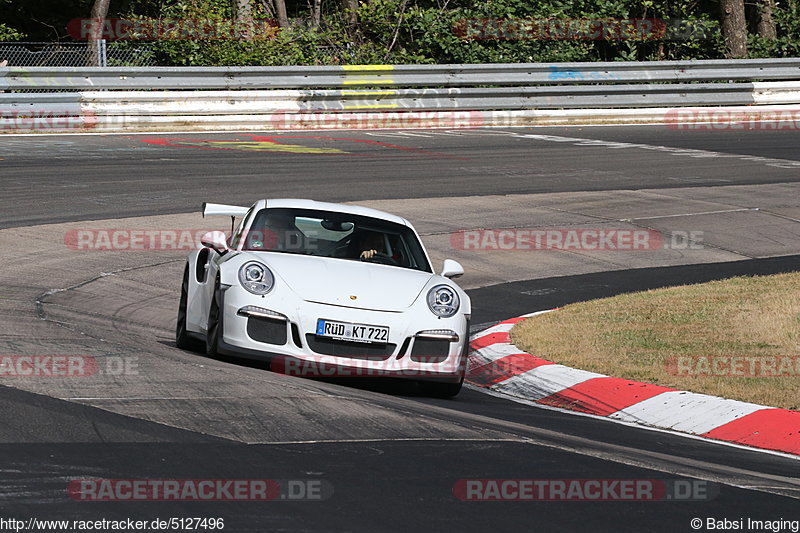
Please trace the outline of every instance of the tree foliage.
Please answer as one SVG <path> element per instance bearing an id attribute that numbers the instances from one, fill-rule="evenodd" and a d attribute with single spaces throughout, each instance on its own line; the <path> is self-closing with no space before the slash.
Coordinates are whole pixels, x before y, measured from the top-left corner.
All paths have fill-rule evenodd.
<path id="1" fill-rule="evenodd" d="M 4 23 L 0 23 L 0 42 L 5 41 L 14 41 L 19 40 L 25 37 L 25 34 L 11 27 Z M 12 0 L 0 0 L 0 8 L 9 6 Z"/>
<path id="2" fill-rule="evenodd" d="M 247 39 L 159 39 L 153 44 L 159 63 L 167 65 L 311 65 L 317 64 L 534 62 L 689 59 L 722 58 L 728 51 L 721 27 L 720 1 L 716 0 L 548 0 L 539 3 L 528 0 L 364 0 L 246 0 L 111 0 L 109 17 L 135 18 L 237 20 L 249 8 L 248 18 L 274 18 L 285 10 L 286 19 L 275 32 L 250 34 Z M 485 20 L 489 28 L 496 21 L 590 20 L 658 19 L 666 23 L 666 34 L 653 33 L 642 38 L 605 39 L 533 38 L 525 32 L 493 38 L 490 30 L 483 38 L 467 38 L 462 31 L 466 21 L 479 25 Z M 88 17 L 94 0 L 27 0 L 23 2 L 0 0 L 0 39 L 20 39 L 23 32 L 32 40 L 58 40 L 67 38 L 64 28 L 70 19 Z M 777 57 L 800 53 L 800 10 L 796 0 L 752 0 L 747 3 L 748 52 L 751 57 Z M 769 9 L 769 21 L 758 16 L 765 6 Z M 776 38 L 764 29 L 774 25 Z"/>
<path id="3" fill-rule="evenodd" d="M 796 0 L 790 0 L 786 2 L 780 2 L 771 14 L 777 30 L 777 37 L 773 39 L 751 34 L 749 40 L 749 53 L 750 57 L 766 58 L 771 57 L 800 57 L 800 3 Z"/>
<path id="4" fill-rule="evenodd" d="M 21 39 L 25 36 L 22 33 L 4 24 L 0 23 L 0 42 L 5 41 L 16 41 Z"/>
<path id="5" fill-rule="evenodd" d="M 271 41 L 233 42 L 172 42 L 158 44 L 161 60 L 167 64 L 190 65 L 362 64 L 524 62 L 684 59 L 717 58 L 723 55 L 723 42 L 714 13 L 715 5 L 706 0 L 554 0 L 536 3 L 525 0 L 489 0 L 482 2 L 463 0 L 363 0 L 359 3 L 356 23 L 347 7 L 351 3 L 340 0 L 327 0 L 321 3 L 320 22 L 315 21 L 313 0 L 286 2 L 290 24 Z M 477 24 L 501 20 L 587 20 L 638 19 L 661 19 L 670 22 L 673 35 L 654 38 L 598 40 L 530 38 L 524 34 L 498 39 L 468 39 L 457 30 L 466 20 Z M 177 0 L 162 9 L 163 17 L 231 17 L 234 3 L 229 0 Z M 253 2 L 254 16 L 270 15 L 264 8 L 271 0 L 261 0 Z M 681 26 L 677 19 L 687 21 Z"/>

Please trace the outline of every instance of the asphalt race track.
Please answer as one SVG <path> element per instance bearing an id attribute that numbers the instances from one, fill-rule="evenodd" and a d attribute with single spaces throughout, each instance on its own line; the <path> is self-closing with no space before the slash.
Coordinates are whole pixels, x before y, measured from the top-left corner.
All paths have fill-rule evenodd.
<path id="1" fill-rule="evenodd" d="M 0 206 L 0 227 L 82 220 L 189 212 L 211 196 L 225 202 L 250 204 L 255 191 L 275 197 L 318 196 L 337 201 L 591 191 L 629 190 L 793 182 L 798 174 L 797 148 L 800 132 L 673 131 L 662 128 L 549 128 L 537 130 L 540 135 L 637 143 L 702 151 L 694 154 L 622 147 L 587 146 L 519 137 L 527 129 L 420 133 L 416 132 L 297 132 L 280 135 L 231 134 L 183 134 L 62 137 L 0 137 L 0 153 L 4 193 Z M 329 150 L 335 153 L 302 153 Z"/>
<path id="2" fill-rule="evenodd" d="M 800 262 L 800 133 L 789 131 L 678 131 L 655 126 L 444 131 L 292 132 L 281 134 L 201 134 L 46 136 L 0 136 L 0 251 L 5 262 L 0 274 L 0 355 L 78 355 L 95 358 L 100 370 L 89 377 L 62 378 L 0 377 L 0 518 L 79 520 L 224 518 L 226 531 L 663 531 L 693 531 L 691 519 L 711 520 L 800 520 L 800 460 L 528 405 L 469 388 L 450 401 L 423 397 L 412 383 L 299 379 L 271 373 L 258 363 L 207 357 L 175 348 L 173 332 L 184 250 L 78 250 L 67 236 L 80 229 L 212 229 L 220 222 L 200 219 L 199 206 L 203 201 L 247 205 L 262 197 L 298 197 L 362 204 L 401 214 L 414 222 L 437 265 L 446 257 L 456 258 L 467 270 L 462 283 L 473 299 L 475 329 L 520 314 L 629 291 L 750 274 L 796 271 Z M 633 480 L 700 483 L 706 492 L 690 502 L 676 496 L 659 501 L 461 501 L 460 479 Z M 282 487 L 305 487 L 306 496 L 285 492 L 274 501 L 77 501 L 68 490 L 76 480 L 107 479 L 280 480 Z M 455 232 L 485 228 L 646 229 L 664 236 L 663 244 L 647 250 L 471 250 L 458 246 Z"/>

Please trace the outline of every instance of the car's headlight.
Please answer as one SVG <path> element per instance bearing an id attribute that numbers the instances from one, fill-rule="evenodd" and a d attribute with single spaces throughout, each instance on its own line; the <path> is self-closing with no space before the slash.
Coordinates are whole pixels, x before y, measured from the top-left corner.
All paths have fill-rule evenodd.
<path id="1" fill-rule="evenodd" d="M 431 311 L 436 315 L 443 318 L 449 318 L 456 314 L 460 306 L 460 301 L 456 292 L 450 287 L 446 285 L 437 285 L 430 289 L 427 296 L 428 305 Z"/>
<path id="2" fill-rule="evenodd" d="M 274 285 L 274 277 L 271 271 L 263 264 L 256 262 L 248 262 L 240 267 L 238 276 L 241 284 L 248 292 L 259 295 L 264 295 L 270 292 Z"/>

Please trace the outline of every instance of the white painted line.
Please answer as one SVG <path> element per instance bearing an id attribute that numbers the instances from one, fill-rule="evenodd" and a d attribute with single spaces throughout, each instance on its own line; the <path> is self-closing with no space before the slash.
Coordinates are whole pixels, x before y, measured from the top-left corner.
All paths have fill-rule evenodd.
<path id="1" fill-rule="evenodd" d="M 554 308 L 556 309 L 551 309 L 539 311 L 534 312 L 522 315 L 521 316 L 521 317 L 528 318 L 539 315 L 552 312 L 557 310 L 559 308 Z"/>
<path id="2" fill-rule="evenodd" d="M 400 131 L 402 132 L 398 132 L 398 135 L 410 137 L 418 137 L 429 138 L 429 135 L 426 133 L 414 132 L 414 133 L 406 131 Z"/>
<path id="3" fill-rule="evenodd" d="M 648 220 L 679 217 L 700 216 L 706 215 L 751 211 L 759 211 L 759 208 L 738 208 L 736 209 L 732 209 L 713 211 L 666 215 L 647 217 L 639 217 L 627 219 L 619 219 L 620 222 L 626 222 L 642 220 Z"/>
<path id="4" fill-rule="evenodd" d="M 677 156 L 684 156 L 694 158 L 716 158 L 737 159 L 743 161 L 760 163 L 766 166 L 781 168 L 800 168 L 800 161 L 776 158 L 769 158 L 744 154 L 727 153 L 697 149 L 680 148 L 660 145 L 655 145 L 583 138 L 533 134 L 525 134 L 520 137 L 549 142 L 568 143 L 578 146 L 597 147 L 613 149 L 637 149 L 657 151 Z"/>
<path id="5" fill-rule="evenodd" d="M 376 132 L 372 132 L 364 131 L 363 133 L 366 135 L 370 136 L 381 137 L 395 137 L 400 136 L 396 133 L 380 132 L 381 133 Z"/>
<path id="6" fill-rule="evenodd" d="M 466 128 L 462 130 L 450 130 L 450 134 L 454 131 L 461 131 L 460 135 L 473 136 L 515 136 L 519 134 L 516 132 L 512 132 L 497 130 L 493 128 L 530 128 L 536 126 L 483 126 L 479 128 Z"/>
<path id="7" fill-rule="evenodd" d="M 432 134 L 430 135 L 443 136 L 462 136 L 462 134 L 461 133 L 457 133 L 450 131 L 432 131 L 428 133 Z"/>
<path id="8" fill-rule="evenodd" d="M 58 399 L 69 401 L 151 401 L 149 400 L 158 401 L 187 400 L 207 400 L 214 399 L 227 400 L 240 398 L 235 396 L 195 396 L 193 397 L 62 397 Z"/>
<path id="9" fill-rule="evenodd" d="M 524 443 L 531 440 L 525 437 L 520 436 L 519 438 L 496 438 L 492 437 L 486 438 L 432 437 L 410 437 L 388 438 L 358 439 L 331 439 L 309 440 L 287 441 L 248 441 L 249 444 L 278 445 L 313 444 L 338 443 L 369 443 L 392 442 L 436 442 L 440 441 L 445 442 L 499 442 Z"/>

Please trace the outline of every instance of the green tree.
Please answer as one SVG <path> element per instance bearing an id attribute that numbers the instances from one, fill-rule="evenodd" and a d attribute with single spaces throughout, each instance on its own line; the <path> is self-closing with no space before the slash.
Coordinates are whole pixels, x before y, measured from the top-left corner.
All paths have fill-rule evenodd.
<path id="1" fill-rule="evenodd" d="M 70 19 L 87 17 L 98 4 L 108 3 L 107 17 L 233 20 L 269 18 L 278 20 L 280 28 L 273 31 L 258 31 L 239 40 L 157 40 L 153 46 L 161 63 L 175 65 L 264 65 L 301 64 L 537 62 L 617 60 L 703 59 L 748 53 L 753 57 L 797 55 L 800 45 L 798 0 L 747 0 L 744 20 L 736 15 L 737 43 L 731 43 L 731 31 L 721 29 L 732 21 L 724 19 L 721 5 L 740 4 L 743 0 L 545 0 L 536 3 L 529 0 L 356 0 L 91 0 L 0 0 L 0 40 L 27 38 L 31 40 L 50 41 L 69 39 L 65 28 Z M 498 20 L 533 20 L 593 20 L 658 19 L 666 22 L 666 33 L 589 40 L 531 35 L 522 31 L 515 35 L 491 33 Z M 463 29 L 473 23 L 479 25 L 487 23 L 481 39 L 465 36 Z"/>
<path id="2" fill-rule="evenodd" d="M 775 8 L 772 14 L 776 29 L 776 34 L 775 38 L 758 35 L 750 35 L 749 46 L 749 57 L 800 57 L 800 3 L 796 0 L 789 0 Z"/>
<path id="3" fill-rule="evenodd" d="M 14 41 L 22 39 L 25 35 L 10 27 L 4 24 L 0 23 L 0 41 Z"/>
<path id="4" fill-rule="evenodd" d="M 745 17 L 745 11 L 744 0 L 720 0 L 720 8 L 722 20 L 722 29 L 726 45 L 726 57 L 731 58 L 741 58 L 747 56 L 747 23 Z"/>
<path id="5" fill-rule="evenodd" d="M 98 24 L 98 31 L 92 33 L 97 33 L 96 35 L 92 35 L 89 41 L 89 49 L 88 66 L 100 66 L 100 49 L 101 31 L 99 30 L 102 26 Z M 110 5 L 110 0 L 95 0 L 91 12 L 90 18 L 93 20 L 98 22 L 103 21 L 107 18 Z"/>
<path id="6" fill-rule="evenodd" d="M 0 23 L 0 41 L 13 41 L 21 39 L 25 37 L 25 34 L 3 23 Z M 10 5 L 12 0 L 0 0 L 0 4 Z"/>

